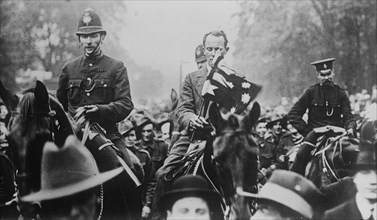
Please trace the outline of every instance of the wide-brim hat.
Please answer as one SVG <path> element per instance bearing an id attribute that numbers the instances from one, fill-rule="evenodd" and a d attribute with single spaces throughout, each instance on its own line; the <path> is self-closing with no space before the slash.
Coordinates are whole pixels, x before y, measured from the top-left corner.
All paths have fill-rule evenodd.
<path id="1" fill-rule="evenodd" d="M 179 199 L 186 197 L 191 197 L 191 196 L 203 198 L 207 201 L 216 202 L 220 203 L 221 199 L 220 195 L 216 191 L 212 190 L 207 182 L 203 177 L 192 175 L 182 176 L 177 178 L 172 184 L 169 191 L 168 191 L 162 196 L 158 205 L 159 212 L 163 214 L 167 210 Z"/>
<path id="2" fill-rule="evenodd" d="M 259 194 L 257 194 L 246 192 L 238 192 L 238 194 L 243 196 L 256 198 L 274 201 L 291 209 L 295 211 L 303 216 L 307 218 L 312 219 L 315 212 L 314 207 L 321 201 L 323 197 L 316 187 L 311 181 L 300 175 L 296 173 L 291 171 L 281 170 L 275 170 L 266 184 L 264 185 Z"/>
<path id="3" fill-rule="evenodd" d="M 123 137 L 127 136 L 130 132 L 134 130 L 136 131 L 136 126 L 132 121 L 126 120 L 128 121 L 125 121 L 119 129 L 120 129 L 120 132 Z"/>
<path id="4" fill-rule="evenodd" d="M 282 117 L 278 115 L 275 115 L 275 117 L 274 115 L 268 123 L 267 121 L 266 128 L 272 128 L 274 124 L 277 124 L 275 123 L 280 122 L 281 126 L 284 128 L 288 127 L 287 126 L 287 117 L 286 115 Z"/>
<path id="5" fill-rule="evenodd" d="M 157 128 L 160 132 L 162 128 L 165 124 L 167 124 L 169 125 L 169 131 L 171 131 L 173 126 L 174 126 L 172 121 L 167 119 L 168 120 L 164 120 L 158 123 L 157 126 Z"/>
<path id="6" fill-rule="evenodd" d="M 76 35 L 85 35 L 97 33 L 102 33 L 106 34 L 106 30 L 102 27 L 102 23 L 100 18 L 98 14 L 92 9 L 91 8 L 87 8 L 82 15 L 79 20 L 78 26 L 78 30 L 76 31 Z"/>
<path id="7" fill-rule="evenodd" d="M 144 118 L 140 120 L 140 121 L 137 125 L 136 129 L 136 133 L 137 139 L 140 139 L 141 137 L 142 130 L 146 125 L 151 124 L 152 124 L 154 128 L 156 127 L 156 123 L 153 121 L 148 117 L 144 117 Z"/>
<path id="8" fill-rule="evenodd" d="M 123 171 L 122 167 L 117 168 L 100 174 L 95 161 L 88 149 L 81 144 L 75 136 L 69 136 L 66 141 L 63 147 L 60 150 L 53 142 L 47 142 L 44 147 L 43 151 L 41 169 L 41 189 L 37 192 L 28 195 L 21 198 L 24 201 L 41 201 L 55 199 L 72 195 L 95 187 L 113 178 L 118 175 Z"/>

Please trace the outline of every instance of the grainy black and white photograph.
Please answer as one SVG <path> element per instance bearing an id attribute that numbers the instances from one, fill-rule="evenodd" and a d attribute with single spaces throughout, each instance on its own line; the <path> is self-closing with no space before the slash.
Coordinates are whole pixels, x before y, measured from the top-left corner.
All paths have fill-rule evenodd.
<path id="1" fill-rule="evenodd" d="M 376 0 L 209 0 L 205 1 L 165 0 L 81 0 L 0 0 L 0 220 L 49 220 L 68 219 L 101 220 L 245 220 L 274 219 L 293 220 L 377 220 L 377 63 Z"/>

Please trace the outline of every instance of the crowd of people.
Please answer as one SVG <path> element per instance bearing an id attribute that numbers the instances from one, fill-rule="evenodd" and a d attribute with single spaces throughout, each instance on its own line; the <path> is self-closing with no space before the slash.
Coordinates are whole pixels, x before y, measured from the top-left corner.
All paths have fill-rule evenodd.
<path id="1" fill-rule="evenodd" d="M 73 218 L 94 219 L 102 214 L 103 199 L 101 184 L 113 180 L 127 167 L 137 174 L 141 186 L 130 194 L 140 198 L 140 206 L 135 205 L 138 219 L 224 219 L 220 195 L 211 188 L 207 180 L 201 176 L 188 175 L 176 178 L 172 183 L 166 184 L 166 174 L 179 164 L 193 141 L 199 143 L 204 142 L 213 131 L 208 119 L 208 110 L 202 92 L 206 77 L 217 65 L 219 57 L 224 57 L 229 49 L 227 35 L 222 31 L 211 31 L 204 35 L 203 41 L 195 50 L 195 61 L 199 69 L 187 75 L 182 87 L 177 106 L 162 109 L 158 114 L 155 108 L 151 112 L 148 106 L 133 106 L 126 67 L 121 62 L 102 54 L 101 46 L 107 34 L 97 13 L 88 8 L 80 18 L 78 28 L 76 33 L 84 51 L 83 55 L 66 63 L 62 70 L 56 95 L 65 110 L 74 118 L 80 111 L 90 123 L 96 123 L 103 129 L 106 136 L 113 144 L 124 163 L 100 172 L 89 151 L 74 137 L 70 135 L 62 149 L 50 142 L 43 149 L 41 172 L 41 189 L 18 199 L 31 202 L 40 202 L 41 211 L 39 217 L 43 219 Z M 238 195 L 257 199 L 258 203 L 257 210 L 250 219 L 377 219 L 376 129 L 377 125 L 376 112 L 377 86 L 373 86 L 371 95 L 364 90 L 356 94 L 349 94 L 334 83 L 333 58 L 312 62 L 319 82 L 310 88 L 299 98 L 292 98 L 289 102 L 286 97 L 276 106 L 263 106 L 259 119 L 249 131 L 258 146 L 258 185 L 261 190 L 257 193 L 242 192 Z M 305 177 L 305 169 L 318 138 L 324 132 L 320 129 L 327 126 L 342 127 L 347 135 L 360 139 L 358 153 L 352 162 L 352 176 L 345 177 L 330 185 L 318 186 Z M 1 149 L 5 151 L 8 146 L 6 139 L 7 132 L 3 123 L 1 136 Z M 2 105 L 0 118 L 4 122 L 8 114 L 7 109 Z M 8 201 L 1 201 L 2 210 L 14 201 L 14 196 Z M 141 168 L 134 165 L 140 164 Z"/>

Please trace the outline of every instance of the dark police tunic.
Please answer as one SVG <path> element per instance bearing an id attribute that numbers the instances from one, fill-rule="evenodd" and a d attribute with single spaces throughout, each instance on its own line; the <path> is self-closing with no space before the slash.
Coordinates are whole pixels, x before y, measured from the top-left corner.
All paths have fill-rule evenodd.
<path id="1" fill-rule="evenodd" d="M 303 95 L 294 105 L 288 114 L 288 120 L 304 137 L 314 128 L 329 125 L 347 128 L 347 130 L 352 127 L 355 131 L 356 123 L 351 112 L 350 102 L 344 89 L 341 89 L 338 85 L 326 86 L 321 86 L 319 83 L 308 88 Z M 308 123 L 306 124 L 302 117 L 305 113 L 308 108 Z"/>
<path id="2" fill-rule="evenodd" d="M 107 136 L 111 141 L 115 138 L 122 138 L 118 130 L 116 124 L 128 116 L 133 108 L 133 104 L 131 100 L 130 89 L 126 67 L 121 62 L 104 55 L 89 59 L 83 55 L 75 59 L 66 63 L 63 68 L 59 80 L 59 84 L 57 92 L 57 98 L 62 104 L 65 110 L 69 111 L 71 115 L 75 115 L 75 111 L 78 107 L 93 104 L 98 106 L 99 110 L 99 116 L 97 121 L 107 132 Z"/>

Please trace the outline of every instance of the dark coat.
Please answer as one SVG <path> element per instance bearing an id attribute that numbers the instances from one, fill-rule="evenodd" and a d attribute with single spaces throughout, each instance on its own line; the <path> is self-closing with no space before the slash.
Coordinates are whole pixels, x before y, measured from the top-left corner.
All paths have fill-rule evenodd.
<path id="1" fill-rule="evenodd" d="M 356 123 L 351 112 L 350 102 L 344 89 L 342 89 L 337 85 L 323 87 L 319 83 L 308 88 L 294 105 L 288 114 L 288 120 L 304 137 L 314 128 L 330 125 L 334 126 L 343 127 L 347 129 L 351 128 L 356 129 Z M 308 123 L 306 124 L 302 117 L 308 108 L 309 111 L 308 116 Z"/>
<path id="2" fill-rule="evenodd" d="M 183 85 L 180 96 L 178 106 L 176 110 L 176 115 L 178 119 L 179 126 L 179 130 L 181 131 L 187 128 L 190 120 L 194 117 L 197 117 L 200 113 L 200 109 L 203 103 L 203 98 L 201 94 L 204 83 L 206 79 L 207 72 L 207 68 L 205 67 L 203 68 L 188 74 L 185 79 Z"/>
<path id="3" fill-rule="evenodd" d="M 132 148 L 128 148 L 139 158 L 141 164 L 142 164 L 145 175 L 144 179 L 141 186 L 142 206 L 148 206 L 152 209 L 152 204 L 154 193 L 155 186 L 156 184 L 155 171 L 152 160 L 149 153 L 145 150 L 135 147 L 130 147 Z"/>
<path id="4" fill-rule="evenodd" d="M 152 160 L 154 169 L 157 170 L 162 166 L 164 162 L 167 157 L 168 153 L 168 146 L 163 140 L 155 139 L 154 139 L 151 144 L 148 144 L 142 141 L 141 141 L 136 145 L 141 149 L 146 150 L 149 154 Z"/>
<path id="5" fill-rule="evenodd" d="M 62 104 L 65 110 L 68 110 L 71 115 L 75 115 L 75 110 L 79 107 L 92 104 L 97 105 L 99 109 L 99 113 L 97 122 L 107 131 L 108 138 L 112 140 L 111 133 L 115 133 L 120 137 L 116 124 L 128 116 L 133 108 L 133 104 L 131 100 L 130 87 L 126 67 L 121 62 L 104 55 L 94 59 L 88 59 L 83 55 L 66 63 L 62 69 L 57 90 L 57 98 Z"/>
<path id="6" fill-rule="evenodd" d="M 336 207 L 325 212 L 324 218 L 322 219 L 327 220 L 341 220 L 339 219 L 345 220 L 349 219 L 350 220 L 361 220 L 363 219 L 359 210 L 358 210 L 355 197 L 350 200 Z"/>

